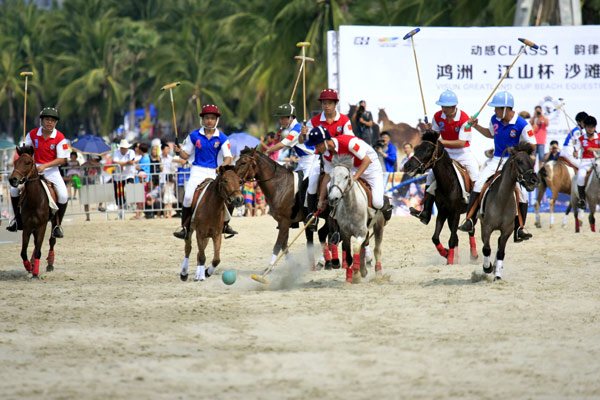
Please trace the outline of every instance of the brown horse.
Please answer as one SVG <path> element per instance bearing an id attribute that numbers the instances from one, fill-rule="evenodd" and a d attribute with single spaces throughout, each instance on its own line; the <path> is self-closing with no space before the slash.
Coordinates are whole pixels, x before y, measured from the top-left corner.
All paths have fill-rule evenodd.
<path id="1" fill-rule="evenodd" d="M 571 192 L 571 180 L 574 174 L 573 169 L 568 167 L 564 162 L 560 160 L 545 163 L 538 173 L 539 182 L 537 198 L 535 204 L 536 218 L 535 227 L 541 228 L 541 220 L 539 211 L 541 202 L 547 188 L 551 189 L 552 196 L 549 201 L 550 207 L 550 228 L 554 227 L 554 211 L 555 203 L 560 192 L 570 196 Z M 564 216 L 562 226 L 566 225 L 567 215 L 571 208 L 570 203 Z"/>
<path id="2" fill-rule="evenodd" d="M 244 200 L 240 190 L 240 180 L 231 166 L 220 166 L 215 180 L 205 180 L 206 184 L 201 184 L 200 188 L 206 188 L 202 198 L 196 207 L 195 216 L 190 224 L 191 230 L 185 241 L 185 256 L 180 276 L 181 280 L 186 281 L 188 277 L 188 261 L 192 246 L 191 241 L 191 232 L 195 231 L 198 248 L 196 274 L 194 280 L 202 280 L 211 275 L 220 262 L 220 251 L 226 204 L 231 204 L 237 207 L 242 205 Z M 205 269 L 206 256 L 205 249 L 210 238 L 213 242 L 213 258 L 210 267 Z"/>
<path id="3" fill-rule="evenodd" d="M 379 124 L 383 123 L 382 132 L 385 131 L 389 132 L 390 136 L 390 141 L 400 148 L 407 142 L 412 144 L 414 149 L 421 141 L 421 134 L 418 129 L 414 128 L 408 124 L 404 123 L 395 123 L 390 120 L 387 115 L 384 108 L 379 108 L 378 121 Z"/>
<path id="4" fill-rule="evenodd" d="M 44 239 L 47 223 L 51 217 L 48 197 L 41 183 L 41 177 L 38 173 L 33 156 L 34 150 L 31 146 L 16 147 L 19 157 L 14 163 L 14 169 L 9 178 L 10 185 L 14 187 L 23 186 L 19 203 L 23 224 L 21 256 L 25 269 L 32 274 L 32 278 L 38 278 L 42 244 Z M 50 248 L 47 259 L 48 263 L 46 270 L 50 273 L 54 268 L 54 246 L 57 240 L 51 236 L 49 242 Z M 31 259 L 27 259 L 27 249 L 32 233 L 34 238 L 34 251 Z M 56 216 L 52 221 L 52 229 L 58 224 Z"/>

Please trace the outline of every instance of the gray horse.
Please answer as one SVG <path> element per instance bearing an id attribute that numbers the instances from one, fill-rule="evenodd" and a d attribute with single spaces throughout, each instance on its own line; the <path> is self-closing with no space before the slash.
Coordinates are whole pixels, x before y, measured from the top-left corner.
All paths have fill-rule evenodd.
<path id="1" fill-rule="evenodd" d="M 593 170 L 587 184 L 585 192 L 586 196 L 586 201 L 589 212 L 588 218 L 591 231 L 595 233 L 595 213 L 596 207 L 600 202 L 600 163 L 599 159 L 596 159 Z M 580 233 L 580 221 L 578 218 L 578 206 L 579 196 L 576 181 L 577 177 L 575 175 L 572 180 L 571 193 L 571 205 L 574 211 L 575 223 L 575 232 Z"/>
<path id="2" fill-rule="evenodd" d="M 339 226 L 343 249 L 346 253 L 346 260 L 348 267 L 346 271 L 346 281 L 350 283 L 359 283 L 361 278 L 367 275 L 367 263 L 371 266 L 372 262 L 369 245 L 369 226 L 367 225 L 369 217 L 368 202 L 365 192 L 353 178 L 350 167 L 343 163 L 335 164 L 331 177 L 328 193 L 328 201 L 333 210 L 334 218 Z M 370 224 L 373 230 L 373 235 L 375 239 L 375 246 L 374 251 L 376 264 L 375 269 L 377 278 L 382 278 L 381 255 L 381 246 L 385 221 L 382 212 L 375 212 Z M 360 275 L 357 274 L 360 269 Z"/>
<path id="3" fill-rule="evenodd" d="M 482 252 L 484 256 L 483 271 L 487 274 L 495 271 L 495 280 L 501 280 L 506 244 L 514 229 L 516 209 L 515 187 L 518 182 L 525 187 L 527 191 L 533 191 L 539 181 L 534 171 L 534 161 L 530 156 L 534 150 L 527 144 L 520 144 L 509 151 L 511 155 L 504 164 L 500 176 L 490 184 L 481 211 L 481 226 L 483 246 Z M 500 231 L 496 259 L 492 265 L 490 261 L 491 250 L 490 243 L 491 232 Z"/>

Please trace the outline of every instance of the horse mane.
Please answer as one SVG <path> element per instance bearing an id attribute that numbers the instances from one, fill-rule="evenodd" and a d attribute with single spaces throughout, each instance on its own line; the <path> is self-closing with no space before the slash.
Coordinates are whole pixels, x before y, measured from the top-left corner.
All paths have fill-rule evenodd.
<path id="1" fill-rule="evenodd" d="M 28 154 L 32 156 L 34 155 L 34 150 L 33 146 L 29 145 L 24 145 L 20 147 L 18 145 L 16 148 L 17 153 L 19 156 L 23 154 Z"/>
<path id="2" fill-rule="evenodd" d="M 335 154 L 332 159 L 332 163 L 334 166 L 341 165 L 345 166 L 351 169 L 353 166 L 354 159 L 352 156 L 346 155 Z M 379 160 L 372 160 L 374 162 Z"/>
<path id="3" fill-rule="evenodd" d="M 533 154 L 533 150 L 532 146 L 528 143 L 521 142 L 515 146 L 511 148 L 509 148 L 511 155 L 513 155 L 519 152 L 525 152 L 529 155 Z"/>
<path id="4" fill-rule="evenodd" d="M 426 130 L 422 137 L 422 141 L 427 141 L 435 144 L 438 140 L 439 136 L 438 133 L 435 132 L 430 130 Z"/>

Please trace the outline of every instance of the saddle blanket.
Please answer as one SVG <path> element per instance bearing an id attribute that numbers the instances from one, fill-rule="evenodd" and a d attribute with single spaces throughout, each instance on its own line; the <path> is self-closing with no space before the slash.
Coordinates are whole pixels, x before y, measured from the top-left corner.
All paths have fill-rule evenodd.
<path id="1" fill-rule="evenodd" d="M 45 180 L 43 179 L 40 180 L 48 198 L 50 210 L 51 210 L 51 214 L 54 214 L 57 210 L 58 212 L 58 207 L 52 197 L 49 189 Z"/>
<path id="2" fill-rule="evenodd" d="M 463 201 L 466 204 L 470 203 L 469 202 L 470 193 L 466 191 L 464 180 L 462 176 L 454 162 L 452 164 L 459 181 L 462 193 Z M 432 195 L 435 195 L 435 191 L 437 187 L 437 183 L 434 179 L 434 181 L 429 187 L 426 191 Z"/>

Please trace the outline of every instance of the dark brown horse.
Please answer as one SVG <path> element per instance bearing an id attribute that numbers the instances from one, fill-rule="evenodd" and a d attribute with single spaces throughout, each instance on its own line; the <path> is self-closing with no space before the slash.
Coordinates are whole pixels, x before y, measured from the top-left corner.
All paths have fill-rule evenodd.
<path id="1" fill-rule="evenodd" d="M 515 227 L 515 215 L 517 207 L 515 193 L 515 187 L 518 182 L 528 191 L 533 191 L 538 183 L 538 179 L 534 169 L 534 161 L 530 156 L 533 150 L 529 144 L 522 143 L 509 150 L 511 155 L 506 161 L 498 178 L 491 183 L 487 192 L 482 209 L 481 225 L 483 245 L 482 251 L 484 256 L 483 271 L 487 274 L 494 272 L 494 280 L 501 279 L 506 244 Z M 490 243 L 491 234 L 495 231 L 500 231 L 496 260 L 492 265 L 490 261 L 491 250 Z"/>
<path id="2" fill-rule="evenodd" d="M 290 227 L 296 225 L 306 217 L 306 208 L 298 206 L 294 192 L 294 173 L 255 149 L 245 148 L 241 153 L 235 167 L 236 173 L 244 182 L 254 180 L 258 183 L 270 208 L 272 217 L 277 221 L 279 230 L 270 264 L 274 262 L 279 252 L 287 248 Z M 305 229 L 305 234 L 307 241 L 309 263 L 314 266 L 313 232 L 309 229 Z M 324 245 L 329 229 L 326 223 L 319 231 L 319 241 Z M 339 268 L 339 260 L 333 261 L 328 260 L 327 269 L 331 264 L 335 268 Z M 327 211 L 320 214 L 327 215 Z M 300 187 L 302 182 L 297 182 Z M 327 246 L 323 247 L 324 251 Z"/>
<path id="3" fill-rule="evenodd" d="M 190 225 L 190 233 L 185 240 L 185 257 L 180 276 L 181 280 L 186 281 L 188 277 L 188 267 L 187 262 L 192 248 L 191 239 L 191 233 L 195 231 L 198 248 L 197 265 L 194 281 L 203 280 L 212 274 L 220 262 L 220 252 L 226 205 L 241 206 L 244 200 L 240 188 L 240 179 L 236 174 L 232 166 L 220 166 L 217 171 L 217 178 L 199 186 L 206 189 L 196 208 L 195 215 Z M 205 249 L 210 238 L 213 242 L 213 259 L 209 268 L 205 268 L 206 257 Z M 198 198 L 194 195 L 194 206 Z M 195 193 L 202 192 L 202 188 Z"/>
<path id="4" fill-rule="evenodd" d="M 457 232 L 460 216 L 467 211 L 467 205 L 463 199 L 462 189 L 456 173 L 452 164 L 452 160 L 438 139 L 438 135 L 432 132 L 428 132 L 423 135 L 422 143 L 415 147 L 413 157 L 405 164 L 404 169 L 407 173 L 412 175 L 425 173 L 430 167 L 433 171 L 437 185 L 435 193 L 435 201 L 438 211 L 435 229 L 432 240 L 441 256 L 446 258 L 448 264 L 455 264 L 455 252 L 459 243 Z M 448 249 L 444 248 L 439 239 L 440 233 L 446 220 L 451 233 L 448 244 Z M 474 231 L 469 233 L 470 242 L 471 260 L 478 259 Z"/>
<path id="5" fill-rule="evenodd" d="M 14 187 L 23 186 L 19 203 L 23 224 L 21 256 L 25 268 L 34 278 L 38 278 L 41 250 L 47 225 L 51 217 L 48 197 L 41 183 L 41 177 L 38 173 L 33 156 L 34 150 L 31 146 L 16 147 L 19 157 L 14 163 L 14 169 L 9 178 L 10 185 Z M 54 270 L 54 246 L 57 240 L 51 236 L 49 242 L 50 248 L 47 259 L 48 265 L 46 269 L 48 272 Z M 27 249 L 31 234 L 34 239 L 34 251 L 31 259 L 27 259 Z M 57 217 L 51 219 L 53 229 L 57 224 Z"/>

